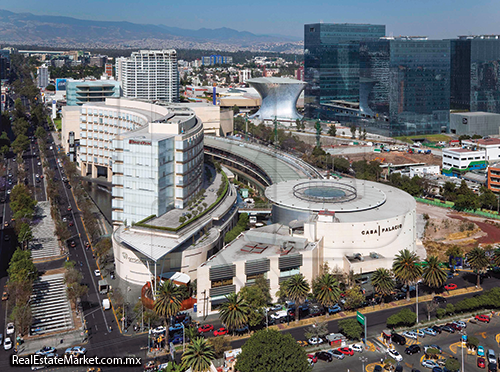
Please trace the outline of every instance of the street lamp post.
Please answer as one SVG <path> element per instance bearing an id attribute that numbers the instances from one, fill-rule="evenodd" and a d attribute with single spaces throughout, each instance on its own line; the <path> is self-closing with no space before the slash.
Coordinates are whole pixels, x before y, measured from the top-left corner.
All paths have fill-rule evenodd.
<path id="1" fill-rule="evenodd" d="M 461 371 L 464 372 L 464 344 L 467 338 L 467 334 L 465 329 L 463 329 L 459 332 L 462 337 L 461 338 Z M 465 335 L 465 339 L 464 337 Z"/>
<path id="2" fill-rule="evenodd" d="M 265 310 L 266 314 L 266 330 L 268 330 L 268 309 L 266 306 Z"/>
<path id="3" fill-rule="evenodd" d="M 185 327 L 184 323 L 181 322 L 181 324 L 183 331 L 183 354 L 185 350 Z"/>
<path id="4" fill-rule="evenodd" d="M 361 360 L 362 366 L 362 372 L 366 371 L 365 370 L 365 364 L 368 360 L 368 358 L 366 357 L 360 356 L 362 357 L 359 357 L 360 362 Z"/>

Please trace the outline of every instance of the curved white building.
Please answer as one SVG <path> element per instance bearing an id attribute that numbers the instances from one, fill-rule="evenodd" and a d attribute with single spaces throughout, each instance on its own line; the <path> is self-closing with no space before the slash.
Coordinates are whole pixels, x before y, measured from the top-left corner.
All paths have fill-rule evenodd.
<path id="1" fill-rule="evenodd" d="M 294 180 L 275 184 L 266 189 L 265 195 L 273 204 L 272 222 L 289 225 L 293 236 L 302 236 L 310 241 L 323 240 L 323 260 L 330 263 L 330 267 L 338 266 L 347 272 L 352 269 L 356 272 L 369 272 L 381 267 L 390 268 L 395 255 L 402 249 L 416 250 L 416 202 L 412 196 L 401 190 L 384 184 L 361 180 L 345 178 L 339 181 L 329 180 Z"/>
<path id="2" fill-rule="evenodd" d="M 272 120 L 276 119 L 284 121 L 294 121 L 297 119 L 302 119 L 302 117 L 298 112 L 296 107 L 297 101 L 302 91 L 305 87 L 306 83 L 295 79 L 274 77 L 262 77 L 260 78 L 247 79 L 246 82 L 256 89 L 262 97 L 262 103 L 258 112 L 251 117 L 263 119 L 264 120 Z"/>

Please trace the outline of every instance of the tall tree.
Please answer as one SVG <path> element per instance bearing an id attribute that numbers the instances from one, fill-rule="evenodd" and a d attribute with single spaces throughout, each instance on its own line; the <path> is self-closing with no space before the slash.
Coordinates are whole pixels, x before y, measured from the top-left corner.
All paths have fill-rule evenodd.
<path id="1" fill-rule="evenodd" d="M 248 317 L 250 309 L 246 301 L 240 295 L 235 293 L 232 293 L 226 296 L 227 301 L 222 304 L 219 309 L 219 316 L 224 325 L 229 329 L 233 331 L 244 326 L 248 324 Z"/>
<path id="2" fill-rule="evenodd" d="M 313 294 L 320 304 L 326 307 L 333 306 L 338 300 L 340 296 L 341 292 L 339 285 L 339 283 L 333 275 L 327 271 L 322 273 L 314 279 L 312 284 L 313 290 Z"/>
<path id="3" fill-rule="evenodd" d="M 381 296 L 386 296 L 390 294 L 394 289 L 395 285 L 393 275 L 390 270 L 383 268 L 378 268 L 373 274 L 371 278 L 371 282 L 376 292 Z"/>
<path id="4" fill-rule="evenodd" d="M 494 251 L 492 259 L 494 263 L 496 266 L 500 266 L 500 248 L 498 248 Z"/>
<path id="5" fill-rule="evenodd" d="M 444 270 L 441 266 L 437 256 L 429 256 L 423 270 L 423 280 L 425 284 L 429 287 L 433 289 L 433 294 L 435 293 L 435 289 L 441 287 L 445 282 L 447 278 L 447 275 Z"/>
<path id="6" fill-rule="evenodd" d="M 164 280 L 158 289 L 157 288 L 156 298 L 154 302 L 154 310 L 158 315 L 164 319 L 165 327 L 168 323 L 168 319 L 178 313 L 181 307 L 182 297 L 182 292 L 180 288 L 172 281 L 168 280 Z M 167 343 L 164 344 L 167 346 Z"/>
<path id="7" fill-rule="evenodd" d="M 262 372 L 266 371 L 281 372 L 308 372 L 311 370 L 307 360 L 306 352 L 299 346 L 294 338 L 289 334 L 283 334 L 275 330 L 262 330 L 258 331 L 251 336 L 242 347 L 242 351 L 237 360 L 235 370 L 242 372 Z"/>
<path id="8" fill-rule="evenodd" d="M 212 362 L 215 358 L 215 354 L 213 348 L 208 340 L 201 337 L 197 337 L 187 346 L 186 351 L 182 355 L 182 359 L 181 357 L 183 367 L 187 369 L 191 368 L 192 372 L 204 372 L 209 371 Z"/>
<path id="9" fill-rule="evenodd" d="M 477 286 L 480 286 L 480 278 L 481 274 L 485 272 L 488 268 L 490 263 L 485 252 L 482 248 L 476 247 L 466 254 L 467 261 L 477 276 Z"/>
<path id="10" fill-rule="evenodd" d="M 297 313 L 297 321 L 299 318 L 299 307 L 305 300 L 310 290 L 309 284 L 302 274 L 295 274 L 289 279 L 285 282 L 284 289 L 285 293 L 288 298 L 296 303 Z"/>
<path id="11" fill-rule="evenodd" d="M 415 283 L 421 276 L 423 271 L 421 266 L 418 265 L 419 261 L 419 257 L 414 253 L 410 251 L 406 249 L 399 252 L 395 259 L 393 263 L 393 272 L 396 278 L 401 282 L 408 287 L 407 296 L 408 302 L 410 298 L 410 291 L 409 289 L 410 285 Z"/>

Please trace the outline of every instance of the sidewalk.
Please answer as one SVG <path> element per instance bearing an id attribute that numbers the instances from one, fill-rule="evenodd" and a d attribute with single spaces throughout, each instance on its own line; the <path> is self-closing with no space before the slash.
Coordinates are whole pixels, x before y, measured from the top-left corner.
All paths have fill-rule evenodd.
<path id="1" fill-rule="evenodd" d="M 45 346 L 53 347 L 57 349 L 57 354 L 63 355 L 66 348 L 78 345 L 84 345 L 87 341 L 84 342 L 83 332 L 80 328 L 80 330 L 75 330 L 68 332 L 46 337 L 27 340 L 21 345 L 20 345 L 18 353 L 20 355 L 24 355 L 31 354 L 35 352 Z"/>

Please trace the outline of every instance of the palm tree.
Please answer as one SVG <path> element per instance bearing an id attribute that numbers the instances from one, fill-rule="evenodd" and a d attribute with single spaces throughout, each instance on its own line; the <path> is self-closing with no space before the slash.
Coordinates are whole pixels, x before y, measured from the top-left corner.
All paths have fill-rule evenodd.
<path id="1" fill-rule="evenodd" d="M 492 259 L 494 263 L 496 266 L 500 266 L 500 248 L 498 248 L 494 251 Z"/>
<path id="2" fill-rule="evenodd" d="M 433 294 L 435 293 L 435 289 L 441 287 L 447 279 L 447 275 L 442 267 L 441 267 L 437 256 L 431 256 L 427 258 L 427 261 L 424 267 L 423 274 L 423 280 L 425 284 L 429 287 L 433 289 Z"/>
<path id="3" fill-rule="evenodd" d="M 167 326 L 167 320 L 178 313 L 181 307 L 182 298 L 183 294 L 182 290 L 175 284 L 169 280 L 165 280 L 157 290 L 156 296 L 156 300 L 154 302 L 154 310 L 159 316 L 164 318 L 165 326 Z M 165 342 L 165 347 L 167 347 L 168 342 Z"/>
<path id="4" fill-rule="evenodd" d="M 219 316 L 222 321 L 228 329 L 233 330 L 241 328 L 248 323 L 248 319 L 250 308 L 246 301 L 238 294 L 232 293 L 226 296 L 227 301 L 221 304 L 219 311 Z"/>
<path id="5" fill-rule="evenodd" d="M 299 316 L 300 312 L 299 306 L 305 301 L 310 290 L 309 284 L 302 274 L 295 274 L 287 280 L 284 286 L 285 291 L 288 298 L 296 303 L 296 310 L 297 316 L 296 320 L 299 320 Z"/>
<path id="6" fill-rule="evenodd" d="M 187 369 L 191 368 L 193 372 L 204 372 L 209 371 L 212 362 L 215 358 L 215 353 L 213 348 L 207 339 L 201 337 L 197 337 L 187 346 L 186 350 L 183 354 L 181 359 L 184 368 Z"/>
<path id="7" fill-rule="evenodd" d="M 418 264 L 419 258 L 416 254 L 406 249 L 399 252 L 395 259 L 393 263 L 393 271 L 396 278 L 408 287 L 407 296 L 408 302 L 410 298 L 410 290 L 409 286 L 417 281 L 421 277 L 423 270 Z"/>
<path id="8" fill-rule="evenodd" d="M 392 272 L 385 268 L 379 268 L 372 274 L 371 282 L 376 292 L 383 297 L 389 295 L 394 289 L 395 285 Z"/>
<path id="9" fill-rule="evenodd" d="M 481 273 L 486 272 L 490 263 L 486 255 L 484 250 L 478 247 L 474 247 L 470 252 L 466 254 L 467 261 L 470 265 L 472 269 L 476 272 L 477 276 L 477 285 L 475 286 L 480 286 L 480 277 Z"/>
<path id="10" fill-rule="evenodd" d="M 328 307 L 333 306 L 337 302 L 339 298 L 341 293 L 338 282 L 334 276 L 327 272 L 325 272 L 320 275 L 314 279 L 312 287 L 314 296 L 323 306 Z"/>
<path id="11" fill-rule="evenodd" d="M 199 333 L 197 328 L 194 326 L 188 326 L 190 327 L 185 327 L 184 332 L 184 334 L 187 342 L 188 339 L 191 343 L 196 337 L 199 337 Z"/>

